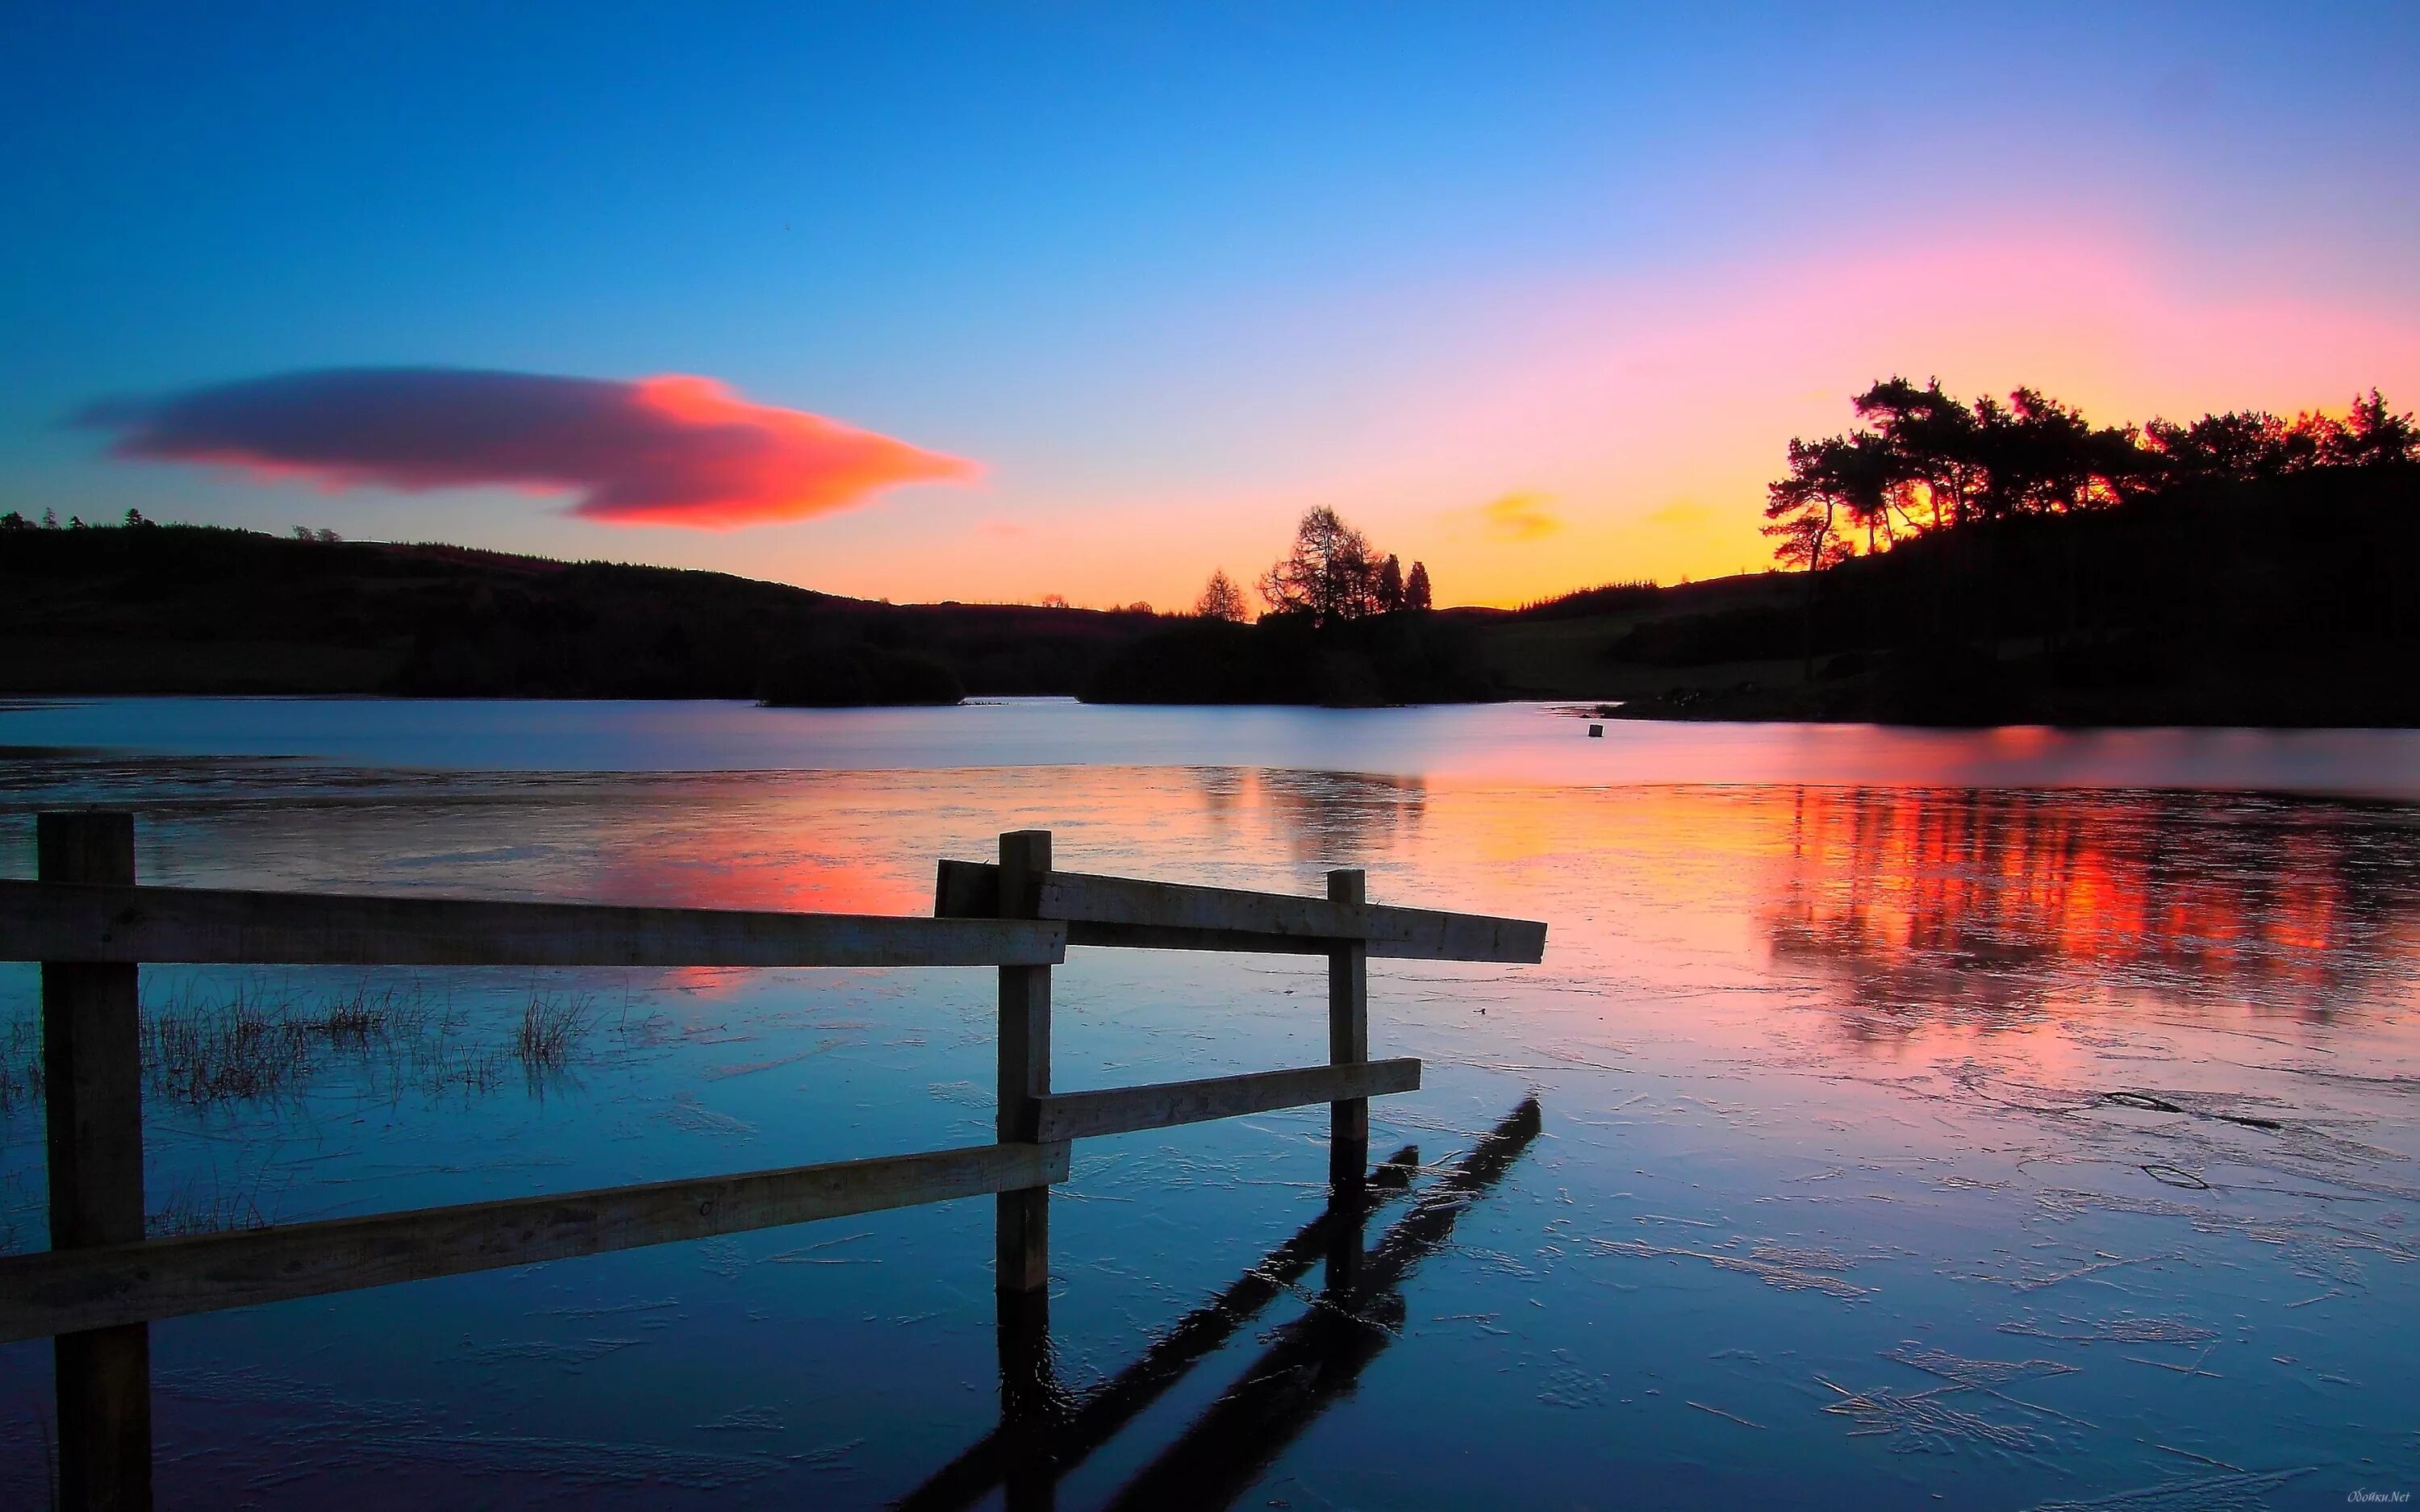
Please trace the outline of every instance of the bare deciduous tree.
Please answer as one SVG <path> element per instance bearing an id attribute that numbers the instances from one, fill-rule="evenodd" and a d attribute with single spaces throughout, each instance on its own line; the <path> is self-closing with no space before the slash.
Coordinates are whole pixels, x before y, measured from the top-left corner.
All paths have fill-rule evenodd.
<path id="1" fill-rule="evenodd" d="M 1248 616 L 1248 608 L 1242 592 L 1221 568 L 1214 570 L 1195 608 L 1195 613 L 1205 618 L 1242 624 Z"/>

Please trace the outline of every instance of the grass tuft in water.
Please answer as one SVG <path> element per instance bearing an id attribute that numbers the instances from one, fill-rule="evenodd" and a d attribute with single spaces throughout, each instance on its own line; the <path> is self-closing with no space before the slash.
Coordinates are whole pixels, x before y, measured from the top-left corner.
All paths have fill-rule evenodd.
<path id="1" fill-rule="evenodd" d="M 534 994 L 527 999 L 512 1049 L 531 1075 L 562 1072 L 596 1025 L 597 1016 L 590 999 L 583 995 L 556 996 Z"/>
<path id="2" fill-rule="evenodd" d="M 334 1051 L 385 1049 L 427 1030 L 429 1017 L 418 994 L 361 987 L 349 994 L 311 1002 L 256 984 L 239 984 L 225 997 L 207 995 L 190 985 L 174 993 L 146 1017 L 143 1042 L 149 1091 L 182 1106 L 204 1107 L 223 1103 L 274 1101 L 298 1095 Z"/>
<path id="3" fill-rule="evenodd" d="M 146 1216 L 146 1237 L 163 1238 L 265 1228 L 271 1225 L 260 1205 L 257 1178 L 250 1187 L 227 1187 L 214 1181 L 206 1187 L 198 1180 L 189 1180 L 170 1194 L 166 1200 Z"/>

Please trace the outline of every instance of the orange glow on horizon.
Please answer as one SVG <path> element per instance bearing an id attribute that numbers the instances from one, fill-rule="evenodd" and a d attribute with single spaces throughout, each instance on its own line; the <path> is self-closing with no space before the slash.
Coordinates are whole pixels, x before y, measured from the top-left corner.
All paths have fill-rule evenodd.
<path id="1" fill-rule="evenodd" d="M 2162 248 L 2118 225 L 2047 234 L 2035 223 L 1947 238 L 1904 237 L 1761 263 L 1678 269 L 1662 274 L 1409 290 L 1360 318 L 1435 328 L 1432 359 L 1401 361 L 1357 380 L 1349 413 L 1280 442 L 1241 428 L 1200 467 L 1217 473 L 1145 486 L 1036 474 L 1006 458 L 980 517 L 937 510 L 894 536 L 766 538 L 745 569 L 834 592 L 896 599 L 1033 602 L 1051 593 L 1081 605 L 1191 604 L 1214 565 L 1247 582 L 1278 555 L 1305 509 L 1332 504 L 1385 550 L 1427 563 L 1441 604 L 1510 607 L 1608 581 L 1700 579 L 1768 568 L 1771 544 L 1759 534 L 1765 485 L 1782 472 L 1787 440 L 1852 429 L 1849 396 L 1881 377 L 1936 378 L 1966 399 L 2030 383 L 2108 424 L 2241 409 L 2335 410 L 2374 384 L 2406 407 L 2420 400 L 2420 310 L 2289 287 Z M 715 565 L 704 548 L 683 561 Z"/>
<path id="2" fill-rule="evenodd" d="M 1547 960 L 1504 975 L 1518 1002 L 1474 1030 L 1492 1042 L 1628 1051 L 1650 1040 L 1670 1054 L 1768 1063 L 1776 1050 L 1836 1070 L 1985 1058 L 2043 1076 L 2089 1060 L 2115 1032 L 2250 1033 L 2293 1044 L 2354 1030 L 2381 1056 L 2420 1057 L 2420 897 L 2386 827 L 2344 806 L 2144 794 L 1893 787 L 1586 785 L 1502 775 L 1446 779 L 1251 767 L 1043 766 L 961 771 L 807 770 L 600 779 L 519 811 L 534 859 L 505 862 L 486 883 L 518 894 L 631 903 L 930 916 L 935 857 L 985 858 L 1002 830 L 1049 827 L 1067 869 L 1318 895 L 1326 868 L 1365 868 L 1373 901 L 1548 920 Z M 407 855 L 445 855 L 487 843 L 496 821 L 485 805 L 463 805 L 420 820 Z M 1459 968 L 1388 962 L 1380 990 L 1438 1000 Z M 663 979 L 685 994 L 713 998 L 746 978 L 702 970 Z M 1254 962 L 1252 980 L 1315 980 L 1315 960 Z M 329 856 L 319 829 L 279 855 Z M 310 869 L 243 883 L 311 881 Z M 427 880 L 415 862 L 395 879 Z"/>

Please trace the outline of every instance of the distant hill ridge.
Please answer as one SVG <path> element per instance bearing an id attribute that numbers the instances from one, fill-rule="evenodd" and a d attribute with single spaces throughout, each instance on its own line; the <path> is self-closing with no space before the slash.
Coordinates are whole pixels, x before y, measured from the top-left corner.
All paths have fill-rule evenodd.
<path id="1" fill-rule="evenodd" d="M 2420 725 L 2420 463 L 2198 484 L 2118 508 L 2034 515 L 1941 531 L 1807 574 L 1771 571 L 1678 586 L 1613 583 L 1512 610 L 1464 609 L 1377 616 L 1320 630 L 1287 616 L 1244 627 L 1177 615 L 1007 605 L 889 605 L 705 571 L 540 559 L 451 546 L 336 543 L 191 525 L 0 530 L 0 694 L 300 693 L 592 698 L 728 698 L 823 704 L 952 702 L 959 694 L 1074 694 L 1108 702 L 1371 703 L 1513 697 L 1620 702 L 1624 717 L 1964 724 Z"/>
<path id="2" fill-rule="evenodd" d="M 594 562 L 573 563 L 452 546 L 306 540 L 203 525 L 0 530 L 0 693 L 313 693 L 601 698 L 763 698 L 796 659 L 856 647 L 941 663 L 971 694 L 1075 693 L 1105 655 L 1156 623 L 1151 614 L 1007 605 L 890 605 L 713 572 Z"/>

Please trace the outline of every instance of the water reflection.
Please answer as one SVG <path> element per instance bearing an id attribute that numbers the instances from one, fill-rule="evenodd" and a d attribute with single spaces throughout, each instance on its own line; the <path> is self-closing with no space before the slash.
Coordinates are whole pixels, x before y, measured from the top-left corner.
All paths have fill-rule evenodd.
<path id="1" fill-rule="evenodd" d="M 1399 850 L 1415 841 L 1425 814 L 1427 785 L 1421 779 L 1331 772 L 1214 768 L 1197 771 L 1204 812 L 1216 831 L 1234 835 L 1275 835 L 1297 866 L 1321 869 L 1355 864 Z"/>
<path id="2" fill-rule="evenodd" d="M 10 839 L 40 809 L 104 801 L 141 809 L 145 874 L 156 881 L 566 898 L 644 904 L 902 914 L 928 912 L 935 856 L 988 855 L 999 831 L 1049 826 L 1095 867 L 1150 852 L 1153 840 L 1234 875 L 1301 874 L 1406 855 L 1419 845 L 1430 796 L 1422 779 L 1230 767 L 1149 769 L 1055 767 L 1011 774 L 924 771 L 649 774 L 394 774 L 242 763 L 0 763 L 0 837 Z"/>
<path id="3" fill-rule="evenodd" d="M 1326 1286 L 1316 1306 L 1282 1330 L 1225 1394 L 1125 1486 L 1108 1504 L 1118 1512 L 1157 1508 L 1227 1508 L 1257 1483 L 1274 1461 L 1332 1404 L 1350 1393 L 1368 1365 L 1403 1335 L 1406 1308 L 1402 1288 L 1419 1260 L 1446 1247 L 1462 1214 L 1479 1196 L 1497 1184 L 1541 1130 L 1539 1104 L 1527 1100 L 1491 1132 L 1367 1252 L 1358 1251 L 1358 1236 L 1370 1211 L 1366 1196 L 1357 1190 L 1339 1194 L 1335 1209 L 1350 1242 L 1330 1259 Z"/>
<path id="4" fill-rule="evenodd" d="M 1323 1256 L 1333 1257 L 1343 1244 L 1358 1245 L 1361 1227 L 1356 1220 L 1408 1188 L 1419 1164 L 1418 1147 L 1406 1146 L 1384 1162 L 1357 1191 L 1331 1190 L 1329 1207 L 1212 1300 L 1187 1314 L 1156 1338 L 1139 1358 L 1097 1388 L 1080 1395 L 1062 1388 L 1049 1334 L 1047 1293 L 1000 1295 L 998 1327 L 1002 1425 L 894 1504 L 920 1512 L 970 1506 L 997 1484 L 1012 1487 L 1012 1498 L 1035 1495 L 1071 1472 L 1305 1276 Z"/>
<path id="5" fill-rule="evenodd" d="M 210 1451 L 162 1462 L 193 1505 L 299 1496 L 357 1507 L 551 1499 L 598 1505 L 875 1504 L 928 1476 L 912 1504 L 1221 1499 L 1245 1478 L 1296 1505 L 1601 1505 L 1612 1486 L 1644 1504 L 1961 1505 L 2009 1511 L 2167 1485 L 2195 1463 L 2414 1465 L 2399 1427 L 2420 1418 L 2407 1362 L 2420 1308 L 2420 856 L 2413 809 L 2206 795 L 1754 786 L 1598 787 L 1290 772 L 1269 765 L 455 776 L 171 763 L 0 765 L 0 868 L 31 871 L 31 810 L 62 802 L 139 804 L 147 876 L 216 885 L 926 912 L 936 856 L 987 857 L 1001 829 L 1052 827 L 1063 865 L 1315 894 L 1328 866 L 1365 865 L 1376 899 L 1551 920 L 1548 962 L 1518 969 L 1373 966 L 1373 1037 L 1426 1063 L 1423 1089 L 1373 1108 L 1386 1148 L 1477 1127 L 1534 1088 L 1559 1119 L 1438 1254 L 1309 1218 L 1324 1116 L 1236 1120 L 1089 1154 L 1054 1219 L 1067 1280 L 1044 1315 L 991 1316 L 988 1205 L 939 1206 L 840 1228 L 710 1243 L 163 1326 L 195 1391 L 163 1395 L 165 1433 Z M 981 972 L 430 977 L 472 1063 L 506 1069 L 481 1092 L 432 1096 L 347 1054 L 312 1055 L 288 1099 L 152 1103 L 160 1189 L 205 1214 L 228 1184 L 279 1222 L 987 1139 L 994 993 Z M 1064 1085 L 1109 1086 L 1316 1061 L 1324 1047 L 1315 962 L 1084 950 L 1059 978 Z M 2057 1360 L 2032 1391 L 2078 1450 L 2051 1460 L 1862 1434 L 1826 1404 L 1917 1400 L 1943 1350 L 1989 1370 Z M 536 1098 L 505 1057 L 532 993 L 593 995 L 610 1010 L 573 1084 Z M 46 1353 L 0 1351 L 0 1504 L 39 1497 Z M 40 1242 L 40 1111 L 0 1101 L 0 1242 Z M 32 1021 L 32 968 L 0 968 L 0 1035 Z M 263 983 L 318 1001 L 365 984 L 325 972 Z M 1373 1234 L 1420 1197 L 1372 1181 Z"/>
<path id="6" fill-rule="evenodd" d="M 1462 1212 L 1500 1180 L 1541 1131 L 1540 1107 L 1528 1099 L 1492 1130 L 1371 1247 L 1362 1248 L 1369 1219 L 1410 1187 L 1419 1152 L 1407 1145 L 1367 1176 L 1332 1182 L 1326 1210 L 1209 1303 L 1186 1315 L 1128 1366 L 1089 1393 L 1074 1394 L 1060 1384 L 1049 1339 L 1047 1296 L 1000 1298 L 1001 1427 L 895 1503 L 900 1512 L 936 1512 L 970 1506 L 999 1485 L 1010 1509 L 1052 1507 L 1058 1483 L 1318 1265 L 1325 1265 L 1325 1286 L 1307 1312 L 1280 1329 L 1233 1384 L 1118 1490 L 1108 1504 L 1117 1509 L 1212 1509 L 1232 1506 L 1329 1405 L 1350 1392 L 1365 1367 L 1404 1334 L 1404 1285 L 1419 1260 L 1446 1247 Z"/>
<path id="7" fill-rule="evenodd" d="M 2325 807 L 2153 795 L 2118 796 L 1988 792 L 1801 789 L 1790 796 L 1762 926 L 1776 962 L 1818 970 L 1838 985 L 1837 1006 L 1853 1038 L 1882 1041 L 1929 1024 L 1955 1023 L 1988 1030 L 2025 1024 L 2069 996 L 2114 987 L 2207 1011 L 2237 1009 L 2322 1024 L 2409 980 L 2415 903 L 2400 851 L 2410 837 L 2403 824 L 2361 824 Z"/>

